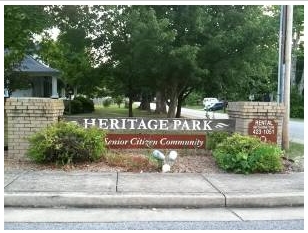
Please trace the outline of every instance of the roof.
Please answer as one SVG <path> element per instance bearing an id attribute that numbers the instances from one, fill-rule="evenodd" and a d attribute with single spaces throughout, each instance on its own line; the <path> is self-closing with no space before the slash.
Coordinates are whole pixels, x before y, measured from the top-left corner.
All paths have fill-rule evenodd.
<path id="1" fill-rule="evenodd" d="M 29 55 L 26 55 L 24 59 L 23 59 L 18 67 L 13 70 L 25 73 L 26 73 L 32 76 L 56 76 L 60 74 L 60 71 L 49 67 L 44 64 L 39 62 Z"/>

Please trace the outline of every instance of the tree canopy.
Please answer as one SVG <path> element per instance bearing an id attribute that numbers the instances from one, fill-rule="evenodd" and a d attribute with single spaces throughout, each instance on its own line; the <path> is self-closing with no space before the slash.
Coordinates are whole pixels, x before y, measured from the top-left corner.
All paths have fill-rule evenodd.
<path id="1" fill-rule="evenodd" d="M 24 54 L 33 44 L 33 36 L 51 27 L 56 27 L 61 31 L 57 40 L 51 39 L 50 35 L 45 34 L 37 47 L 37 53 L 45 62 L 62 71 L 62 78 L 65 83 L 74 86 L 78 86 L 83 93 L 93 96 L 100 90 L 107 90 L 115 96 L 124 95 L 130 99 L 129 116 L 132 116 L 132 102 L 137 99 L 149 101 L 156 95 L 162 96 L 158 99 L 169 105 L 168 117 L 180 117 L 181 106 L 186 97 L 193 91 L 204 93 L 204 97 L 211 96 L 232 100 L 246 100 L 250 94 L 271 93 L 276 91 L 279 25 L 279 10 L 277 6 L 232 5 L 127 5 L 111 6 L 98 5 L 94 6 L 5 6 L 5 47 Z M 303 7 L 295 7 L 294 29 L 299 35 L 303 28 Z M 13 60 L 6 59 L 7 68 Z"/>
<path id="2" fill-rule="evenodd" d="M 10 52 L 6 53 L 5 60 L 5 70 L 10 69 L 12 65 L 18 63 L 23 57 L 27 53 L 31 53 L 35 49 L 34 38 L 35 35 L 43 32 L 43 30 L 49 28 L 51 25 L 51 20 L 44 10 L 45 6 L 30 6 L 8 5 L 4 7 L 4 48 Z"/>

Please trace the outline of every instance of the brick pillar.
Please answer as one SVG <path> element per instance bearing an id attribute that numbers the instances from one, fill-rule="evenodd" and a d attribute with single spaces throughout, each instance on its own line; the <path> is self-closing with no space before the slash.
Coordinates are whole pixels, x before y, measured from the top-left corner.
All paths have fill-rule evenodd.
<path id="1" fill-rule="evenodd" d="M 36 132 L 45 127 L 53 123 L 58 121 L 59 116 L 63 116 L 64 107 L 63 100 L 56 99 L 42 98 L 9 98 L 5 100 L 5 110 L 7 115 L 8 121 L 8 158 L 11 159 L 23 160 L 27 160 L 25 155 L 29 145 L 28 138 Z"/>
<path id="2" fill-rule="evenodd" d="M 229 119 L 236 119 L 235 131 L 244 135 L 248 135 L 248 131 L 249 125 L 254 119 L 265 120 L 274 120 L 277 124 L 277 145 L 281 146 L 282 140 L 282 125 L 284 110 L 285 110 L 284 105 L 274 102 L 228 102 L 228 109 Z"/>

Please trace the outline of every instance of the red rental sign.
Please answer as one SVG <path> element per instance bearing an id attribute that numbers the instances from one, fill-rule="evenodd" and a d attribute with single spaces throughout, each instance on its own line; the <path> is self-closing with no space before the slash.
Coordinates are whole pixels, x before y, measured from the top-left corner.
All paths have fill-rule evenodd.
<path id="1" fill-rule="evenodd" d="M 249 123 L 248 132 L 249 135 L 253 135 L 259 137 L 262 141 L 267 142 L 277 143 L 277 124 L 274 120 L 270 119 L 253 119 L 253 121 Z"/>
<path id="2" fill-rule="evenodd" d="M 204 134 L 200 135 L 193 135 L 165 134 L 118 134 L 108 133 L 105 139 L 106 144 L 108 149 L 138 149 L 142 148 L 171 149 L 205 149 L 205 143 L 206 137 Z"/>

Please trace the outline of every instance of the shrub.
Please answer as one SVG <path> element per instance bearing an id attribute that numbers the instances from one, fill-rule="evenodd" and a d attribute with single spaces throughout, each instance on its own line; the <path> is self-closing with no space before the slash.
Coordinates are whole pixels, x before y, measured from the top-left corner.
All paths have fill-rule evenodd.
<path id="1" fill-rule="evenodd" d="M 80 96 L 76 97 L 72 100 L 64 100 L 65 110 L 65 114 L 69 114 L 69 104 L 71 104 L 71 114 L 86 113 L 90 113 L 94 111 L 94 103 L 91 99 Z"/>
<path id="2" fill-rule="evenodd" d="M 111 97 L 107 97 L 103 99 L 103 106 L 105 107 L 109 107 L 112 103 L 112 98 Z"/>
<path id="3" fill-rule="evenodd" d="M 77 96 L 79 97 L 75 97 L 74 100 L 77 100 L 81 102 L 82 104 L 82 112 L 85 113 L 90 113 L 94 111 L 94 104 L 93 100 L 92 100 L 88 98 L 86 98 L 82 96 Z"/>
<path id="4" fill-rule="evenodd" d="M 83 109 L 82 102 L 78 100 L 73 99 L 75 100 L 71 100 L 71 113 L 73 114 L 82 113 L 83 111 Z"/>
<path id="5" fill-rule="evenodd" d="M 29 139 L 30 145 L 27 154 L 29 158 L 39 163 L 55 162 L 63 165 L 83 161 L 94 161 L 100 158 L 105 151 L 105 141 L 104 143 L 105 132 L 96 128 L 85 129 L 75 124 L 66 122 L 59 122 L 48 127 L 36 133 L 31 137 Z"/>
<path id="6" fill-rule="evenodd" d="M 114 99 L 115 102 L 118 106 L 120 109 L 120 105 L 124 102 L 124 97 L 122 96 L 116 96 Z"/>
<path id="7" fill-rule="evenodd" d="M 192 94 L 191 92 L 185 100 L 183 105 L 195 106 L 202 105 L 202 95 L 200 93 L 192 92 Z"/>
<path id="8" fill-rule="evenodd" d="M 282 151 L 276 146 L 268 144 L 262 143 L 259 147 L 252 151 L 252 152 L 249 158 L 250 159 L 249 163 L 251 164 L 252 171 L 257 172 L 277 172 L 281 171 L 283 167 L 281 159 Z"/>
<path id="9" fill-rule="evenodd" d="M 290 117 L 295 118 L 305 119 L 304 118 L 304 106 L 297 106 L 291 105 L 290 110 Z"/>
<path id="10" fill-rule="evenodd" d="M 64 100 L 64 104 L 65 108 L 64 112 L 65 114 L 69 114 L 70 112 L 70 104 L 71 106 L 71 114 L 73 114 L 82 113 L 83 111 L 82 103 L 78 100 Z"/>
<path id="11" fill-rule="evenodd" d="M 213 155 L 219 167 L 227 171 L 231 171 L 237 173 L 244 173 L 246 174 L 256 172 L 276 172 L 282 170 L 282 161 L 281 156 L 283 151 L 275 145 L 261 142 L 259 138 L 248 136 L 242 136 L 236 133 L 232 136 L 225 139 L 224 141 L 217 145 L 216 149 L 213 151 Z"/>
<path id="12" fill-rule="evenodd" d="M 206 144 L 206 148 L 210 150 L 214 150 L 217 146 L 218 144 L 222 142 L 228 137 L 232 134 L 231 133 L 224 131 L 219 131 L 221 132 L 216 132 L 208 133 L 207 135 Z"/>
<path id="13" fill-rule="evenodd" d="M 293 87 L 291 90 L 290 103 L 290 117 L 293 118 L 299 118 L 304 119 L 304 97 L 298 93 L 297 89 Z"/>

